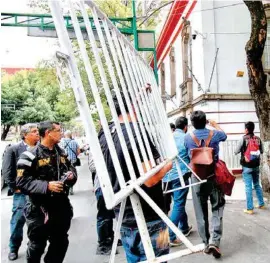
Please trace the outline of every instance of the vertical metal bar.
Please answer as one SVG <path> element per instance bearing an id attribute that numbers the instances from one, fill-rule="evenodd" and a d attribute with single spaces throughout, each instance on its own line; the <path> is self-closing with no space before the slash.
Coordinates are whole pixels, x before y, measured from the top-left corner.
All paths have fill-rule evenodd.
<path id="1" fill-rule="evenodd" d="M 154 70 L 155 78 L 158 86 L 159 84 L 158 74 L 157 61 L 157 57 L 156 46 L 153 52 L 154 62 Z"/>
<path id="2" fill-rule="evenodd" d="M 160 136 L 163 138 L 168 138 L 168 140 L 170 141 L 166 141 L 166 145 L 168 145 L 168 142 L 170 146 L 165 147 L 166 151 L 166 156 L 168 153 L 171 157 L 177 150 L 174 141 L 172 141 L 173 139 L 171 132 L 171 131 L 167 129 L 169 127 L 168 120 L 166 114 L 165 116 L 161 113 L 156 116 L 156 117 L 158 121 L 161 125 L 160 126 L 159 132 L 163 135 Z M 151 75 L 152 72 L 149 73 L 149 72 L 145 65 L 141 62 L 141 67 L 144 71 L 145 77 L 146 75 L 146 80 L 153 85 L 152 91 L 153 105 L 157 105 L 156 106 L 155 112 L 160 112 L 159 110 L 161 106 L 159 100 L 156 98 L 159 96 L 155 80 L 153 78 L 151 79 L 149 75 Z"/>
<path id="3" fill-rule="evenodd" d="M 44 17 L 41 17 L 41 29 L 44 30 Z"/>
<path id="4" fill-rule="evenodd" d="M 133 105 L 137 105 L 137 103 L 138 103 L 140 111 L 136 111 L 139 109 L 135 107 L 136 112 L 140 113 L 141 111 L 143 119 L 143 120 L 147 120 L 146 119 L 145 113 L 143 108 L 142 103 L 139 96 L 138 95 L 136 84 L 130 64 L 131 63 L 128 58 L 127 54 L 126 49 L 123 42 L 121 38 L 115 41 L 117 41 L 119 40 L 124 57 L 128 70 L 129 75 L 132 83 L 132 87 L 128 87 L 130 92 L 131 92 L 133 100 Z M 151 162 L 152 167 L 154 167 L 156 165 L 154 161 L 153 160 L 153 156 L 149 143 L 145 130 L 145 128 L 142 122 L 139 122 L 140 124 L 141 131 L 143 135 L 144 142 L 146 146 L 147 152 Z M 149 171 L 150 167 L 148 162 L 147 161 L 146 166 L 147 171 Z M 145 127 L 148 128 L 148 127 L 147 123 L 143 123 L 147 126 Z"/>
<path id="5" fill-rule="evenodd" d="M 132 103 L 134 107 L 140 128 L 140 132 L 142 133 L 145 144 L 148 142 L 145 130 L 138 103 L 135 97 L 135 94 L 133 90 L 133 84 L 132 79 L 129 72 L 125 55 L 122 52 L 117 36 L 113 30 L 112 35 L 113 41 L 117 51 L 119 60 L 120 60 L 126 81 L 128 90 L 131 95 L 132 99 Z M 147 157 L 145 147 L 143 144 L 142 139 L 139 132 L 138 131 L 138 127 L 136 121 L 134 124 L 135 130 L 140 147 L 141 151 L 147 171 L 150 169 L 149 163 L 148 162 L 149 158 Z"/>
<path id="6" fill-rule="evenodd" d="M 182 172 L 180 168 L 179 162 L 177 158 L 175 158 L 174 162 L 175 162 L 178 174 L 179 180 L 180 178 L 181 187 L 185 187 L 186 185 L 184 181 Z"/>
<path id="7" fill-rule="evenodd" d="M 143 245 L 147 260 L 150 262 L 152 262 L 155 258 L 155 254 L 152 245 L 144 215 L 142 211 L 141 202 L 140 204 L 139 196 L 136 194 L 132 194 L 130 197 L 131 202 L 134 213 L 139 231 Z"/>
<path id="8" fill-rule="evenodd" d="M 85 67 L 86 73 L 87 71 L 88 80 L 91 86 L 93 95 L 96 103 L 102 126 L 111 155 L 113 161 L 114 167 L 117 173 L 120 185 L 123 189 L 126 186 L 124 178 L 121 167 L 119 162 L 114 144 L 112 139 L 111 134 L 106 118 L 97 86 L 91 65 L 89 61 L 88 55 L 78 20 L 75 12 L 73 8 L 71 0 L 69 0 L 71 15 L 73 25 L 76 35 Z"/>
<path id="9" fill-rule="evenodd" d="M 65 82 L 60 68 L 59 64 L 57 60 L 57 58 L 55 58 L 55 63 L 56 73 L 58 81 L 60 88 L 61 91 L 65 90 Z"/>
<path id="10" fill-rule="evenodd" d="M 148 119 L 149 125 L 151 132 L 153 138 L 156 145 L 160 150 L 162 149 L 158 140 L 157 140 L 155 128 L 155 119 L 152 114 L 152 111 L 151 106 L 149 102 L 149 97 L 150 97 L 145 90 L 146 89 L 142 89 L 139 93 L 140 94 L 144 105 L 145 105 L 146 109 L 146 115 Z M 131 57 L 132 55 L 131 53 L 130 60 L 136 62 L 131 64 L 135 67 L 133 67 L 133 71 L 135 74 L 135 78 L 138 79 L 138 84 L 143 87 L 145 84 L 146 86 L 146 82 L 144 82 L 139 69 L 138 62 L 136 58 L 136 54 L 133 54 L 133 57 Z"/>
<path id="11" fill-rule="evenodd" d="M 114 263 L 115 259 L 116 249 L 117 251 L 117 245 L 120 235 L 120 230 L 122 223 L 125 209 L 126 203 L 126 199 L 124 199 L 121 204 L 119 214 L 117 219 L 117 223 L 116 228 L 114 234 L 114 239 L 110 258 L 109 263 Z"/>
<path id="12" fill-rule="evenodd" d="M 160 130 L 163 129 L 163 125 L 159 125 L 158 119 L 156 117 L 156 113 L 159 111 L 155 111 L 155 104 L 153 100 L 152 99 L 152 94 L 149 92 L 148 94 L 144 89 L 142 93 L 142 95 L 144 103 L 147 105 L 148 113 L 149 117 L 150 127 L 152 131 L 152 135 L 154 139 L 154 141 L 156 145 L 159 149 L 162 156 L 164 156 L 165 152 L 164 147 L 164 140 L 161 139 L 160 134 Z M 146 79 L 144 78 L 142 73 L 140 69 L 141 69 L 141 65 L 139 64 L 139 60 L 137 59 L 135 53 L 134 55 L 134 59 L 132 59 L 138 62 L 134 63 L 135 69 L 136 73 L 137 71 L 137 76 L 141 84 L 142 86 L 143 84 L 141 83 L 147 83 Z"/>
<path id="13" fill-rule="evenodd" d="M 134 75 L 134 71 L 132 67 L 132 64 L 135 62 L 130 59 L 129 52 L 130 52 L 129 48 L 126 48 L 120 38 L 120 43 L 122 47 L 123 53 L 127 62 L 129 73 L 131 77 L 133 84 L 133 88 L 135 93 L 135 97 L 137 98 L 141 112 L 143 116 L 144 123 L 146 127 L 150 132 L 151 130 L 148 123 L 149 120 L 147 116 L 148 113 L 146 107 L 145 109 L 146 105 L 143 102 L 142 97 L 139 92 L 140 88 L 137 81 L 136 80 L 136 76 Z M 149 156 L 152 167 L 155 165 L 155 160 L 154 162 L 153 156 L 149 145 L 148 138 L 145 142 L 148 150 L 148 156 Z"/>
<path id="14" fill-rule="evenodd" d="M 120 142 L 127 165 L 130 175 L 133 180 L 136 180 L 136 176 L 130 157 L 123 133 L 120 125 L 111 94 L 108 84 L 104 69 L 96 46 L 93 32 L 91 26 L 89 22 L 87 13 L 82 2 L 80 2 L 81 11 L 84 18 L 84 22 L 86 26 L 88 36 L 90 40 L 90 44 L 91 44 L 101 77 L 103 85 L 114 121 Z M 114 74 L 112 71 L 112 64 L 110 60 L 109 55 L 107 51 L 105 42 L 101 31 L 100 26 L 95 10 L 92 10 L 95 26 L 97 30 L 102 47 L 108 67 L 110 72 L 111 78 L 113 82 L 119 104 L 125 120 L 125 124 L 127 128 L 131 133 L 125 109 L 117 84 Z M 142 170 L 142 167 L 138 166 L 141 170 Z M 133 141 L 134 145 L 136 143 Z"/>
<path id="15" fill-rule="evenodd" d="M 132 0 L 132 10 L 133 14 L 132 21 L 133 34 L 134 38 L 134 46 L 137 51 L 139 46 L 138 43 L 138 38 L 137 25 L 136 10 L 136 0 Z"/>
<path id="16" fill-rule="evenodd" d="M 141 137 L 138 127 L 136 118 L 134 115 L 133 109 L 128 93 L 121 69 L 119 63 L 117 55 L 117 51 L 115 49 L 113 40 L 108 27 L 107 21 L 103 21 L 104 28 L 108 42 L 112 56 L 113 56 L 114 64 L 116 68 L 120 81 L 122 89 L 126 99 L 126 101 L 129 111 L 134 128 L 136 136 L 138 140 L 139 145 L 138 146 L 142 149 L 144 149 L 143 143 Z M 141 161 L 135 144 L 133 135 L 132 133 L 128 131 L 129 135 L 128 133 L 131 143 L 132 149 L 134 153 L 137 164 L 140 174 L 143 174 L 144 172 L 141 167 Z M 148 161 L 146 155 L 145 153 L 145 161 Z M 122 65 L 122 69 L 124 67 L 123 63 Z"/>
<path id="17" fill-rule="evenodd" d="M 95 153 L 93 157 L 95 163 L 99 162 L 100 165 L 96 166 L 97 173 L 103 175 L 99 177 L 101 187 L 104 194 L 105 192 L 104 198 L 108 209 L 112 208 L 114 204 L 114 195 L 108 172 L 106 166 L 100 146 L 91 113 L 84 90 L 79 70 L 76 64 L 76 59 L 73 53 L 71 44 L 66 27 L 65 26 L 61 9 L 59 2 L 51 0 L 49 3 L 56 29 L 61 48 L 69 57 L 68 61 L 68 65 L 70 72 L 70 77 L 74 93 L 76 99 L 80 114 L 85 124 L 86 133 L 88 141 L 91 142 L 91 147 Z"/>
<path id="18" fill-rule="evenodd" d="M 153 83 L 154 87 L 153 86 L 154 91 L 153 96 L 154 94 L 154 98 L 159 108 L 162 108 L 163 106 L 163 105 L 157 84 L 156 83 L 153 75 L 152 68 L 151 69 L 149 65 L 144 67 L 147 69 L 146 70 L 145 73 L 151 83 Z M 170 144 L 171 144 L 170 146 L 173 151 L 175 151 L 175 143 L 172 144 L 172 140 L 171 139 L 173 139 L 170 128 L 169 124 L 165 110 L 161 111 L 160 112 L 160 117 L 163 121 L 162 122 L 167 125 L 164 125 L 165 132 L 164 136 L 170 138 Z"/>
<path id="19" fill-rule="evenodd" d="M 113 68 L 114 67 L 110 59 L 110 58 L 101 29 L 97 15 L 94 9 L 92 9 L 93 18 L 99 38 L 103 51 L 108 68 L 109 72 L 116 94 L 124 120 L 125 125 L 127 129 L 128 134 L 132 148 L 135 154 L 135 158 L 140 172 L 143 173 L 143 170 L 139 155 L 131 129 L 125 108 L 120 92 Z M 130 172 L 131 179 L 136 180 L 136 177 L 132 162 L 131 162 L 126 143 L 120 125 L 116 123 L 117 133 L 118 131 L 120 143 L 122 148 L 129 172 Z M 107 96 L 109 103 L 111 102 L 110 106 L 114 107 L 110 92 L 109 91 L 109 87 L 106 87 L 106 83 L 102 83 L 108 91 L 108 96 Z M 117 114 L 115 110 L 116 120 L 118 123 Z M 127 104 L 128 93 L 125 99 Z M 105 72 L 103 74 L 105 77 Z M 89 30 L 91 30 L 90 28 L 89 26 Z M 131 109 L 131 104 L 130 107 Z"/>
<path id="20" fill-rule="evenodd" d="M 151 115 L 154 123 L 155 123 L 154 127 L 156 131 L 156 135 L 159 137 L 160 137 L 160 143 L 161 151 L 163 152 L 163 156 L 165 153 L 164 140 L 161 139 L 162 137 L 164 138 L 161 134 L 164 128 L 164 126 L 162 122 L 160 122 L 160 119 L 157 113 L 159 112 L 158 107 L 156 107 L 156 104 L 154 100 L 153 99 L 153 93 L 152 95 L 153 90 L 153 88 L 151 94 L 145 94 L 146 98 L 147 96 L 147 101 L 149 101 L 148 106 L 150 114 L 150 117 Z M 151 83 L 145 76 L 144 72 L 143 70 L 144 66 L 141 62 L 140 64 L 140 58 L 139 60 L 137 56 L 136 58 L 139 65 L 137 69 L 139 73 L 142 78 L 142 82 L 147 83 Z"/>

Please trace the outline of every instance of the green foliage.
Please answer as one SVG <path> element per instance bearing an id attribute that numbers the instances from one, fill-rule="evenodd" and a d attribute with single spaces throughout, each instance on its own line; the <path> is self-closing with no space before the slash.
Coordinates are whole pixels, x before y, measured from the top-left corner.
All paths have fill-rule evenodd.
<path id="1" fill-rule="evenodd" d="M 73 93 L 69 90 L 60 91 L 59 84 L 56 77 L 55 72 L 51 67 L 41 67 L 33 71 L 21 71 L 12 76 L 5 76 L 2 78 L 1 103 L 2 104 L 1 111 L 1 119 L 3 126 L 8 124 L 12 125 L 23 124 L 29 122 L 39 122 L 43 120 L 48 120 L 48 119 L 60 121 L 68 121 L 77 114 Z M 10 104 L 9 108 L 6 104 Z"/>
<path id="2" fill-rule="evenodd" d="M 46 120 L 55 120 L 55 116 L 51 108 L 49 103 L 47 102 L 45 98 L 39 97 L 38 96 L 36 100 L 28 99 L 26 103 L 27 106 L 22 107 L 21 110 L 15 112 L 14 119 L 15 123 L 22 125 L 22 124 L 30 122 L 40 122 Z"/>
<path id="3" fill-rule="evenodd" d="M 122 0 L 112 0 L 108 1 L 102 0 L 95 0 L 96 5 L 108 16 L 111 17 L 130 17 L 132 16 L 131 1 L 128 1 L 128 6 L 124 5 Z"/>
<path id="4" fill-rule="evenodd" d="M 73 90 L 70 88 L 68 88 L 63 91 L 64 92 L 59 93 L 58 98 L 58 100 L 55 105 L 55 113 L 56 111 L 55 118 L 60 122 L 67 122 L 71 120 L 73 118 L 78 115 L 78 111 L 76 105 L 75 99 L 74 97 Z"/>

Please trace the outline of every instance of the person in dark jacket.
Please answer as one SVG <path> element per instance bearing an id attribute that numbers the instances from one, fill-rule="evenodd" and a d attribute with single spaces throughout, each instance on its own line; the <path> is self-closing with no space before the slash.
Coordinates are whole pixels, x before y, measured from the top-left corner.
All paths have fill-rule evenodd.
<path id="1" fill-rule="evenodd" d="M 39 263 L 45 248 L 48 240 L 50 244 L 48 250 L 44 258 L 44 263 L 59 263 L 63 262 L 69 244 L 68 237 L 68 233 L 73 215 L 73 210 L 68 197 L 69 187 L 73 186 L 77 179 L 76 170 L 71 164 L 63 150 L 57 145 L 61 138 L 61 128 L 59 123 L 48 121 L 40 123 L 39 130 L 41 138 L 41 143 L 29 151 L 25 152 L 21 155 L 17 164 L 17 176 L 16 180 L 17 186 L 23 193 L 28 195 L 24 213 L 26 218 L 26 223 L 28 227 L 27 235 L 29 239 L 26 258 L 28 263 Z"/>
<path id="2" fill-rule="evenodd" d="M 107 210 L 101 187 L 96 173 L 96 169 L 91 151 L 89 149 L 88 161 L 89 169 L 92 175 L 93 179 L 94 190 L 97 202 L 97 222 L 96 224 L 98 240 L 98 244 L 96 252 L 97 255 L 110 255 L 111 253 L 113 243 L 114 239 L 113 222 L 115 215 L 113 210 Z M 121 241 L 119 240 L 117 245 L 121 245 Z"/>
<path id="3" fill-rule="evenodd" d="M 37 124 L 29 123 L 22 126 L 21 131 L 21 137 L 22 141 L 17 144 L 8 147 L 3 157 L 3 162 L 2 169 L 3 175 L 8 186 L 8 196 L 13 195 L 12 217 L 10 223 L 11 237 L 10 235 L 9 245 L 10 251 L 8 255 L 8 259 L 12 261 L 18 259 L 18 251 L 21 245 L 23 238 L 23 229 L 25 222 L 25 218 L 23 212 L 24 207 L 26 203 L 26 198 L 24 194 L 19 191 L 16 187 L 16 165 L 20 155 L 24 152 L 30 147 L 34 147 L 39 140 L 39 133 Z"/>
<path id="4" fill-rule="evenodd" d="M 131 203 L 130 198 L 128 198 L 124 211 L 123 221 L 121 227 L 121 239 L 128 263 L 133 263 L 146 260 L 146 256 L 134 213 Z M 140 197 L 139 198 L 146 223 L 155 255 L 158 257 L 169 253 L 169 238 L 166 224 L 165 224 L 145 200 Z M 172 162 L 168 162 L 165 166 L 144 183 L 142 188 L 157 205 L 165 212 L 165 206 L 162 188 L 162 184 L 161 180 L 172 167 Z M 120 189 L 117 173 L 115 169 L 105 135 L 103 129 L 99 133 L 99 140 L 114 192 L 117 193 Z M 125 140 L 136 175 L 138 178 L 140 176 L 128 135 L 126 125 L 124 124 L 123 117 L 116 95 L 113 95 L 113 99 L 123 135 Z M 123 153 L 118 134 L 115 128 L 115 124 L 111 123 L 109 126 L 119 162 L 125 178 L 126 182 L 130 180 L 130 177 L 127 165 Z M 136 145 L 139 151 L 138 137 L 136 136 L 133 124 L 123 92 L 121 92 L 121 95 Z M 149 135 L 147 133 L 148 140 L 154 159 L 157 163 L 160 156 L 155 146 L 152 142 Z M 114 208 L 117 218 L 119 214 L 119 205 Z M 140 157 L 144 167 L 145 164 L 139 150 Z"/>
<path id="5" fill-rule="evenodd" d="M 239 140 L 238 145 L 235 151 L 235 155 L 241 153 L 241 158 L 240 163 L 243 168 L 242 176 L 245 184 L 247 208 L 243 212 L 250 215 L 254 214 L 254 208 L 253 199 L 252 186 L 253 184 L 258 200 L 258 204 L 255 208 L 262 209 L 266 209 L 266 207 L 263 196 L 263 192 L 262 188 L 260 184 L 260 155 L 263 154 L 263 145 L 260 138 L 254 135 L 255 123 L 250 121 L 245 124 L 245 135 Z M 253 150 L 252 160 L 248 160 L 247 155 L 247 151 L 251 154 L 248 150 Z M 254 152 L 253 146 L 258 150 Z"/>

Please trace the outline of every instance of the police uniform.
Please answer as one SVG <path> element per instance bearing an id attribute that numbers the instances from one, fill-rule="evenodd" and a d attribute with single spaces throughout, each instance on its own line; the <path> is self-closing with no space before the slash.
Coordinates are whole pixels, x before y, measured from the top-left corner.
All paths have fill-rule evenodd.
<path id="1" fill-rule="evenodd" d="M 17 186 L 22 192 L 28 195 L 24 213 L 26 218 L 26 223 L 28 227 L 28 237 L 29 239 L 27 253 L 27 263 L 39 263 L 45 248 L 48 240 L 50 244 L 43 262 L 50 263 L 59 263 L 63 262 L 69 243 L 67 233 L 70 227 L 71 220 L 73 216 L 73 210 L 68 197 L 69 187 L 73 186 L 77 179 L 76 171 L 67 158 L 65 152 L 57 145 L 51 150 L 39 143 L 35 148 L 25 152 L 21 155 L 17 164 L 17 176 L 16 180 Z M 64 193 L 56 193 L 48 190 L 48 185 L 50 181 L 60 181 L 64 174 L 70 170 L 73 174 L 73 179 L 65 182 Z"/>

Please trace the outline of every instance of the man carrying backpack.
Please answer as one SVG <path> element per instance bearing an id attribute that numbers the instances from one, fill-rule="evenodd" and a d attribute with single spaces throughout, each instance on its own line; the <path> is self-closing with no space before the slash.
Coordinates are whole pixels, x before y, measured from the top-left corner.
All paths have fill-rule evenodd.
<path id="1" fill-rule="evenodd" d="M 222 224 L 223 212 L 225 204 L 225 200 L 224 195 L 216 183 L 214 173 L 215 162 L 217 162 L 219 158 L 219 143 L 226 140 L 227 136 L 215 121 L 209 120 L 208 123 L 215 130 L 210 130 L 205 127 L 207 123 L 206 114 L 202 111 L 194 111 L 191 116 L 191 122 L 195 129 L 194 131 L 185 136 L 185 146 L 188 150 L 188 152 L 191 162 L 191 166 L 200 178 L 207 179 L 206 183 L 196 185 L 192 187 L 193 201 L 197 224 L 199 234 L 205 245 L 204 254 L 211 254 L 216 258 L 221 258 L 221 253 L 219 247 L 222 234 Z M 208 210 L 208 200 L 210 198 L 212 214 L 212 231 L 211 236 L 209 231 Z M 198 182 L 198 180 L 193 174 L 191 178 L 192 183 Z"/>
<path id="2" fill-rule="evenodd" d="M 254 135 L 254 130 L 255 126 L 253 122 L 246 122 L 245 125 L 245 134 L 238 143 L 237 149 L 235 150 L 235 154 L 241 153 L 241 158 L 240 162 L 243 168 L 243 172 L 242 174 L 245 185 L 247 206 L 247 209 L 244 210 L 244 212 L 250 215 L 254 213 L 253 199 L 252 190 L 252 182 L 258 199 L 258 204 L 257 208 L 262 209 L 266 209 L 265 204 L 263 198 L 263 192 L 259 182 L 259 176 L 260 156 L 263 152 L 263 146 L 260 138 Z"/>

